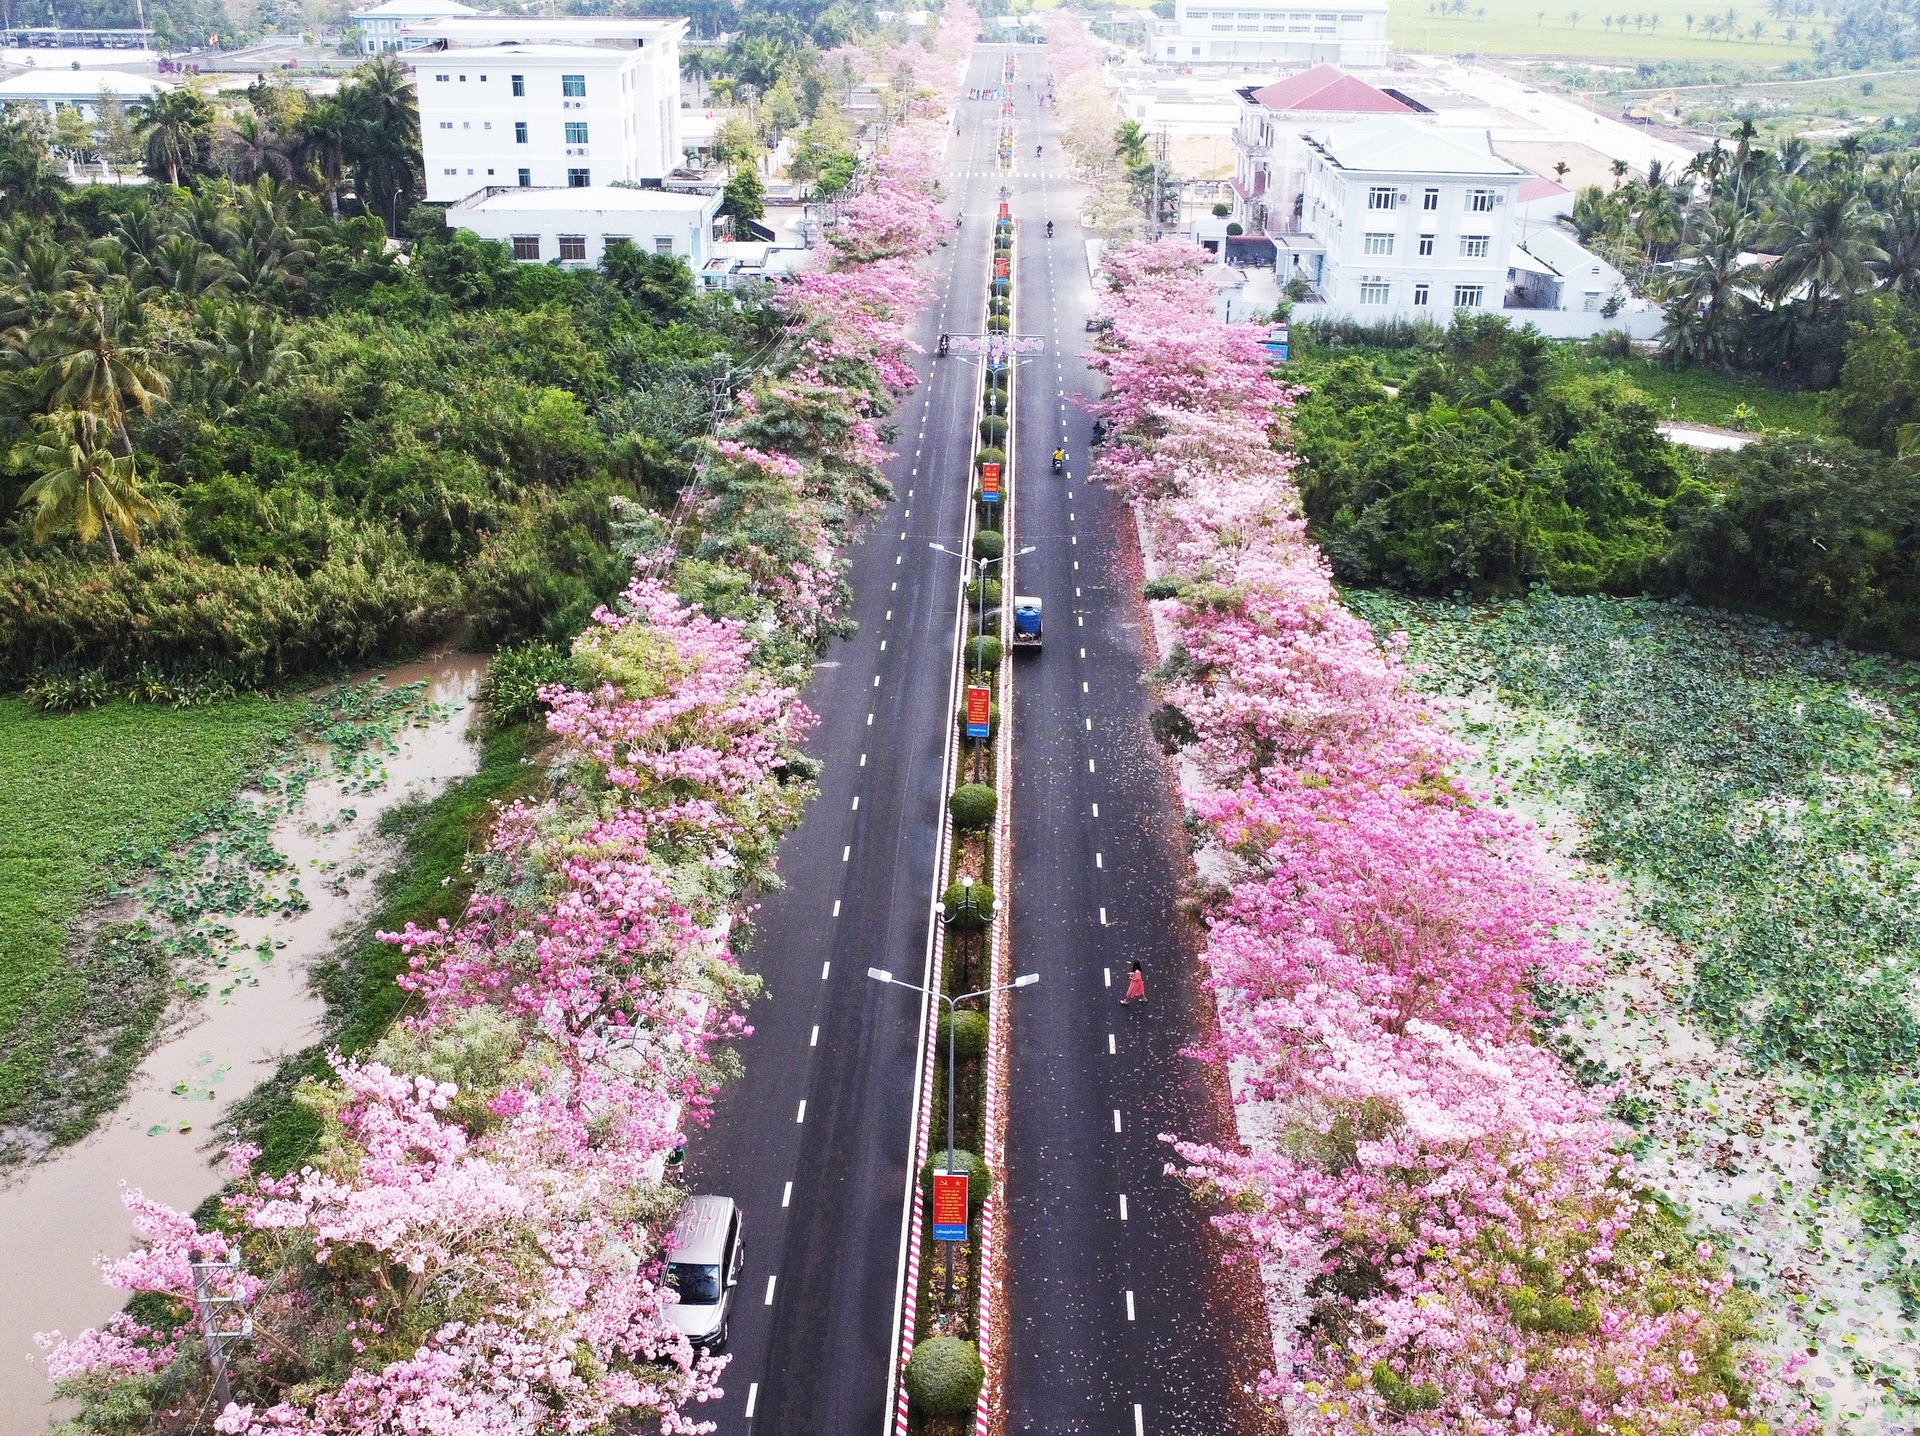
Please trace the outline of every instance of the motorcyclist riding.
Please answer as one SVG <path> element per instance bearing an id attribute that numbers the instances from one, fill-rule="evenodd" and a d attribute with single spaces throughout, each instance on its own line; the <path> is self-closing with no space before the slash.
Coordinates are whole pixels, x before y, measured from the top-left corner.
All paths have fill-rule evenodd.
<path id="1" fill-rule="evenodd" d="M 1036 157 L 1039 157 L 1042 153 L 1043 149 L 1043 145 L 1036 145 Z"/>
<path id="2" fill-rule="evenodd" d="M 1052 470 L 1056 475 L 1062 472 L 1066 456 L 1065 447 L 1056 447 L 1052 455 Z"/>
<path id="3" fill-rule="evenodd" d="M 1049 239 L 1053 236 L 1054 228 L 1054 221 L 1048 220 L 1046 226 L 1046 234 Z"/>

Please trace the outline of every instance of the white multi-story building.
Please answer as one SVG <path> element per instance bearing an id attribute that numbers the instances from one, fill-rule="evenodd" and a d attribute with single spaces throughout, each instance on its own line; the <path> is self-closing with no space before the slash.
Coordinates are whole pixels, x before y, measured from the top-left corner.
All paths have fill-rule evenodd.
<path id="1" fill-rule="evenodd" d="M 1290 241 L 1289 254 L 1332 309 L 1352 313 L 1431 315 L 1442 320 L 1453 310 L 1502 309 L 1510 265 L 1517 191 L 1527 172 L 1494 154 L 1484 132 L 1442 132 L 1404 117 L 1387 116 L 1308 132 L 1301 222 L 1317 253 Z"/>
<path id="2" fill-rule="evenodd" d="M 1234 129 L 1234 217 L 1251 235 L 1300 233 L 1305 174 L 1309 152 L 1303 132 L 1381 114 L 1416 115 L 1424 108 L 1405 96 L 1374 86 L 1331 65 L 1322 64 L 1264 87 L 1239 90 L 1244 105 Z"/>
<path id="3" fill-rule="evenodd" d="M 418 48 L 428 43 L 425 39 L 403 33 L 407 27 L 438 19 L 479 16 L 486 13 L 452 0 L 385 0 L 372 8 L 352 12 L 351 19 L 360 36 L 361 52 L 369 55 Z"/>
<path id="4" fill-rule="evenodd" d="M 407 55 L 418 93 L 427 201 L 449 204 L 488 186 L 580 188 L 660 180 L 683 161 L 679 125 L 679 47 L 687 22 L 613 19 L 548 20 L 476 18 L 428 22 L 405 33 L 427 37 L 432 46 Z"/>
<path id="5" fill-rule="evenodd" d="M 1149 54 L 1155 61 L 1185 65 L 1219 63 L 1331 63 L 1352 68 L 1380 68 L 1388 64 L 1390 52 L 1387 36 L 1388 0 L 1356 0 L 1324 8 L 1295 0 L 1195 0 L 1176 0 L 1174 20 L 1155 22 L 1149 34 Z"/>
<path id="6" fill-rule="evenodd" d="M 696 274 L 705 269 L 713 252 L 713 234 L 721 196 L 654 189 L 596 186 L 582 189 L 496 188 L 479 191 L 448 207 L 448 225 L 511 245 L 515 259 L 526 262 L 560 261 L 563 266 L 599 264 L 607 246 L 623 239 L 644 251 L 682 256 Z"/>

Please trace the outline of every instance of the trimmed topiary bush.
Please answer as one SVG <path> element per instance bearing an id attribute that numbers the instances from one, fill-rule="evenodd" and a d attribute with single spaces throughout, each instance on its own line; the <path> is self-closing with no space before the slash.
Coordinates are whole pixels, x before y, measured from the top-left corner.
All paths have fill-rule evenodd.
<path id="1" fill-rule="evenodd" d="M 989 739 L 996 735 L 1000 722 L 1000 710 L 997 703 L 989 703 Z M 966 718 L 964 703 L 956 712 L 956 722 L 964 729 Z"/>
<path id="2" fill-rule="evenodd" d="M 956 828 L 963 831 L 984 829 L 993 821 L 997 808 L 997 796 L 992 788 L 984 784 L 968 783 L 957 788 L 949 798 L 949 808 Z"/>
<path id="3" fill-rule="evenodd" d="M 974 1412 L 985 1373 L 975 1346 L 958 1337 L 933 1337 L 916 1345 L 905 1370 L 904 1381 L 913 1407 L 925 1415 L 940 1417 L 962 1417 Z"/>
<path id="4" fill-rule="evenodd" d="M 1002 647 L 998 638 L 991 636 L 977 636 L 967 641 L 965 653 L 966 672 L 969 676 L 978 670 L 988 674 L 996 673 L 1002 658 Z"/>
<path id="5" fill-rule="evenodd" d="M 977 931 L 987 926 L 991 918 L 995 898 L 992 888 L 979 881 L 969 885 L 956 882 L 950 885 L 943 897 L 943 914 L 949 925 L 960 930 Z"/>
<path id="6" fill-rule="evenodd" d="M 1008 316 L 1003 314 L 996 314 L 988 316 L 987 323 L 989 332 L 1007 332 L 1010 327 L 1010 320 Z"/>
<path id="7" fill-rule="evenodd" d="M 1007 396 L 1005 392 L 1000 390 L 989 390 L 982 396 L 981 407 L 984 414 L 993 415 L 1005 414 L 1007 407 Z"/>
<path id="8" fill-rule="evenodd" d="M 989 1034 L 989 1021 L 986 1013 L 963 1009 L 951 1015 L 943 1009 L 939 1022 L 938 1037 L 940 1051 L 944 1054 L 949 1040 L 956 1040 L 955 1057 L 960 1060 L 978 1058 L 985 1052 Z M 969 1172 L 969 1195 L 971 1199 L 974 1180 Z M 943 1148 L 939 1158 L 944 1161 L 945 1153 Z M 960 1162 L 956 1152 L 956 1166 Z"/>
<path id="9" fill-rule="evenodd" d="M 1188 585 L 1184 579 L 1170 575 L 1163 575 L 1147 581 L 1144 586 L 1144 596 L 1149 600 L 1179 598 L 1187 591 Z"/>
<path id="10" fill-rule="evenodd" d="M 1004 474 L 1005 455 L 1003 450 L 994 446 L 988 446 L 981 449 L 976 456 L 975 465 L 977 470 L 988 463 L 997 463 L 1002 465 Z"/>
<path id="11" fill-rule="evenodd" d="M 977 1212 L 991 1192 L 994 1184 L 994 1176 L 989 1167 L 981 1157 L 963 1148 L 957 1148 L 953 1154 L 955 1172 L 967 1175 L 969 1184 L 968 1197 L 970 1211 Z M 930 1197 L 932 1188 L 932 1177 L 937 1170 L 945 1170 L 947 1151 L 943 1145 L 934 1147 L 922 1169 L 921 1180 L 923 1192 Z"/>
<path id="12" fill-rule="evenodd" d="M 1004 553 L 1004 538 L 997 530 L 982 529 L 975 532 L 972 545 L 973 553 L 976 558 L 999 559 Z"/>
<path id="13" fill-rule="evenodd" d="M 988 414 L 979 421 L 979 432 L 983 444 L 991 446 L 999 446 L 1004 443 L 1008 428 L 1008 423 L 1006 418 L 997 414 Z"/>
<path id="14" fill-rule="evenodd" d="M 998 608 L 1003 600 L 1003 586 L 999 580 L 990 578 L 985 581 L 984 588 L 978 579 L 968 585 L 968 596 L 970 605 L 977 608 L 983 604 L 990 608 Z"/>

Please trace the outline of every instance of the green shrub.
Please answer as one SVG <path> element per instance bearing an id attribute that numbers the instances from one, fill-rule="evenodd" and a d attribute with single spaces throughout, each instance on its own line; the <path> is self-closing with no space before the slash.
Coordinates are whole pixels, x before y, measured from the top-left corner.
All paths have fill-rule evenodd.
<path id="1" fill-rule="evenodd" d="M 968 884 L 956 882 L 950 885 L 943 897 L 943 914 L 949 925 L 959 930 L 977 931 L 986 927 L 991 919 L 995 897 L 992 888 L 983 882 Z"/>
<path id="2" fill-rule="evenodd" d="M 966 672 L 970 675 L 977 670 L 989 674 L 996 673 L 1002 659 L 1002 647 L 998 637 L 988 636 L 968 639 L 965 652 Z"/>
<path id="3" fill-rule="evenodd" d="M 939 1417 L 960 1417 L 973 1413 L 985 1373 L 974 1344 L 958 1338 L 941 1336 L 922 1341 L 915 1348 L 906 1367 L 904 1381 L 913 1406 L 923 1414 Z"/>
<path id="4" fill-rule="evenodd" d="M 957 788 L 949 798 L 949 809 L 956 829 L 964 831 L 984 829 L 993 821 L 997 808 L 997 796 L 992 788 L 984 784 L 968 783 Z"/>
<path id="5" fill-rule="evenodd" d="M 998 463 L 1002 465 L 1004 475 L 1005 453 L 1000 447 L 988 446 L 981 449 L 976 456 L 975 461 L 976 470 L 988 463 Z"/>
<path id="6" fill-rule="evenodd" d="M 1180 598 L 1186 591 L 1188 586 L 1185 580 L 1173 575 L 1163 575 L 1147 581 L 1144 586 L 1144 596 L 1149 600 Z"/>
<path id="7" fill-rule="evenodd" d="M 991 1193 L 995 1179 L 987 1163 L 978 1155 L 963 1148 L 956 1148 L 953 1154 L 953 1170 L 968 1177 L 968 1204 L 970 1212 L 977 1212 Z M 936 1171 L 945 1171 L 948 1153 L 944 1146 L 937 1146 L 930 1153 L 922 1169 L 921 1182 L 923 1193 L 930 1197 L 932 1189 L 932 1178 Z M 980 1016 L 984 1019 L 984 1014 L 970 1014 Z M 963 1011 L 962 1017 L 969 1015 Z"/>
<path id="8" fill-rule="evenodd" d="M 978 426 L 982 445 L 998 447 L 1004 443 L 1008 429 L 1008 422 L 1006 418 L 997 414 L 990 414 L 983 417 Z"/>
<path id="9" fill-rule="evenodd" d="M 990 389 L 984 395 L 981 402 L 981 408 L 984 415 L 1004 415 L 1008 407 L 1008 399 L 1004 390 Z"/>
<path id="10" fill-rule="evenodd" d="M 954 1055 L 961 1060 L 980 1057 L 986 1050 L 989 1033 L 988 1014 L 965 1009 L 953 1014 L 943 1007 L 939 1021 L 938 1040 L 943 1055 L 950 1041 L 954 1043 Z M 972 1203 L 973 1174 L 969 1172 L 969 1187 L 970 1207 Z M 936 1161 L 944 1162 L 945 1153 L 943 1148 Z M 956 1151 L 956 1166 L 960 1165 L 959 1155 Z"/>
<path id="11" fill-rule="evenodd" d="M 988 371 L 983 382 L 986 389 L 1004 391 L 1009 387 L 1009 378 L 1008 371 L 1002 369 Z"/>
<path id="12" fill-rule="evenodd" d="M 982 583 L 979 579 L 968 584 L 968 599 L 971 606 L 977 609 L 983 605 L 993 609 L 1001 606 L 1003 599 L 1003 588 L 999 580 L 989 578 Z"/>
<path id="13" fill-rule="evenodd" d="M 999 559 L 1004 553 L 1004 538 L 997 530 L 987 529 L 976 530 L 972 544 L 973 553 L 976 558 L 989 559 Z"/>
<path id="14" fill-rule="evenodd" d="M 1010 328 L 1010 317 L 1005 314 L 991 314 L 987 320 L 987 327 L 989 332 L 996 333 L 1008 332 Z"/>
<path id="15" fill-rule="evenodd" d="M 540 687 L 555 684 L 579 684 L 581 675 L 571 657 L 554 646 L 542 641 L 501 650 L 494 658 L 479 688 L 489 725 L 502 727 L 536 718 L 545 709 L 536 692 Z"/>
<path id="16" fill-rule="evenodd" d="M 989 300 L 988 309 L 988 314 L 1006 314 L 1010 312 L 1010 301 L 1002 297 L 996 297 Z"/>

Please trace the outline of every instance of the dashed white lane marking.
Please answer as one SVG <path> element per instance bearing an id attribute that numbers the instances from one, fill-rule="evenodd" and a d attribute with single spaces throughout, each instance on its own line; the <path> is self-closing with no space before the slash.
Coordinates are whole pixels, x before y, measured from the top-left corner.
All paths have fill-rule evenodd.
<path id="1" fill-rule="evenodd" d="M 822 977 L 823 981 L 828 979 L 831 965 L 830 959 L 823 962 Z"/>
<path id="2" fill-rule="evenodd" d="M 897 591 L 897 581 L 894 581 L 890 587 L 890 591 Z"/>
<path id="3" fill-rule="evenodd" d="M 1142 1405 L 1135 1403 L 1134 1408 L 1134 1420 L 1135 1436 L 1144 1436 L 1144 1422 Z"/>
<path id="4" fill-rule="evenodd" d="M 1126 1302 L 1127 1318 L 1130 1323 L 1136 1320 L 1134 1294 L 1130 1289 L 1125 1292 Z"/>
<path id="5" fill-rule="evenodd" d="M 860 761 L 859 766 L 866 766 L 868 754 L 862 753 L 860 756 Z"/>
<path id="6" fill-rule="evenodd" d="M 852 799 L 851 810 L 858 810 L 860 800 L 857 795 Z"/>
<path id="7" fill-rule="evenodd" d="M 1122 1132 L 1122 1117 L 1120 1109 L 1114 1109 L 1113 1114 L 1113 1130 L 1117 1133 Z M 801 1104 L 804 1112 L 804 1102 Z"/>
<path id="8" fill-rule="evenodd" d="M 816 1024 L 812 1028 L 809 1047 L 817 1047 L 820 1027 Z"/>
<path id="9" fill-rule="evenodd" d="M 744 1415 L 749 1420 L 753 1418 L 757 1402 L 758 1382 L 750 1384 Z"/>
<path id="10" fill-rule="evenodd" d="M 835 900 L 832 916 L 837 918 L 840 914 L 841 900 Z M 823 971 L 823 977 L 825 976 Z"/>
<path id="11" fill-rule="evenodd" d="M 870 713 L 867 716 L 867 726 L 872 726 L 874 714 Z M 864 766 L 864 754 L 863 759 L 862 766 Z"/>
<path id="12" fill-rule="evenodd" d="M 1088 761 L 1089 772 L 1091 773 L 1096 771 L 1095 760 L 1090 757 Z"/>
<path id="13" fill-rule="evenodd" d="M 796 1120 L 797 1124 L 803 1124 L 804 1120 L 807 1103 L 805 1099 L 801 1099 L 798 1104 Z M 1118 1125 L 1118 1112 L 1116 1109 L 1116 1130 L 1119 1130 Z"/>
<path id="14" fill-rule="evenodd" d="M 1084 660 L 1086 656 L 1086 651 L 1083 647 L 1079 649 L 1079 657 Z M 877 685 L 877 678 L 876 680 L 876 687 Z"/>
<path id="15" fill-rule="evenodd" d="M 1103 868 L 1103 855 L 1096 851 L 1096 868 L 1099 869 Z"/>
<path id="16" fill-rule="evenodd" d="M 1097 819 L 1099 816 L 1099 811 L 1098 804 L 1094 803 L 1092 806 L 1092 816 Z"/>
<path id="17" fill-rule="evenodd" d="M 1091 731 L 1092 727 L 1091 719 L 1088 718 L 1084 720 L 1085 722 L 1086 731 Z"/>
<path id="18" fill-rule="evenodd" d="M 885 621 L 891 621 L 891 610 L 887 610 L 885 616 Z"/>
<path id="19" fill-rule="evenodd" d="M 1129 1219 L 1128 1208 L 1128 1199 L 1125 1193 L 1119 1195 L 1120 1218 L 1123 1222 Z"/>
<path id="20" fill-rule="evenodd" d="M 896 566 L 900 565 L 903 561 L 903 556 L 896 556 Z"/>
<path id="21" fill-rule="evenodd" d="M 1101 925 L 1106 926 L 1108 923 L 1107 910 L 1103 907 L 1099 907 L 1099 918 Z"/>
<path id="22" fill-rule="evenodd" d="M 781 1203 L 782 1208 L 788 1208 L 790 1204 L 793 1187 L 792 1181 L 787 1181 L 784 1186 L 783 1195 Z"/>
<path id="23" fill-rule="evenodd" d="M 1110 1033 L 1108 1038 L 1109 1042 L 1109 1055 L 1117 1055 L 1116 1034 Z"/>
<path id="24" fill-rule="evenodd" d="M 843 863 L 850 861 L 850 845 L 843 846 Z"/>
<path id="25" fill-rule="evenodd" d="M 887 645 L 887 640 L 882 640 L 880 644 L 880 651 L 885 653 Z"/>
<path id="26" fill-rule="evenodd" d="M 1104 985 L 1110 989 L 1112 981 L 1111 967 L 1103 968 L 1104 980 Z"/>
<path id="27" fill-rule="evenodd" d="M 880 686 L 880 675 L 875 674 L 872 686 L 876 688 Z"/>
<path id="28" fill-rule="evenodd" d="M 769 1306 L 773 1304 L 774 1294 L 777 1278 L 777 1274 L 770 1274 L 768 1281 L 764 1304 Z"/>

